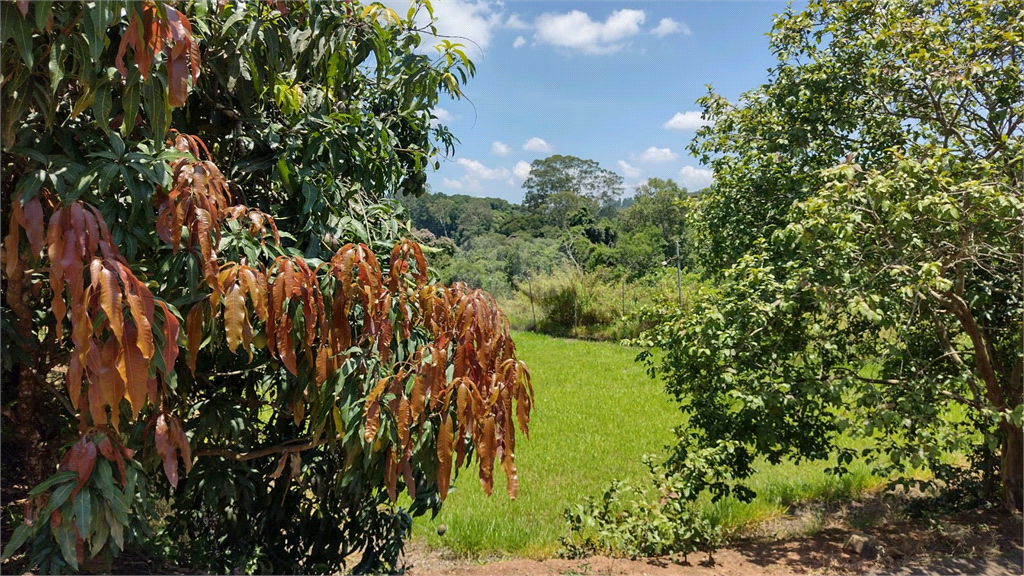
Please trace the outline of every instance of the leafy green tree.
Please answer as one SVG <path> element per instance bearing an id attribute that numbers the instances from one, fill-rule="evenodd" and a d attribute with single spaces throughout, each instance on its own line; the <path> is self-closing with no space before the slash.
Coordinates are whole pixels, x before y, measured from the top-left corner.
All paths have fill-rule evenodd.
<path id="1" fill-rule="evenodd" d="M 474 68 L 456 44 L 441 42 L 439 60 L 422 54 L 415 13 L 431 6 L 417 1 L 404 16 L 378 4 L 295 2 L 234 3 L 198 1 L 180 5 L 150 2 L 0 2 L 2 83 L 3 273 L 3 413 L 23 456 L 29 491 L 24 517 L 4 551 L 5 560 L 28 542 L 27 562 L 46 572 L 100 567 L 129 545 L 146 543 L 159 524 L 178 559 L 224 573 L 237 569 L 283 572 L 336 572 L 351 552 L 363 552 L 357 571 L 394 569 L 413 515 L 439 509 L 455 470 L 477 457 L 482 485 L 490 493 L 495 462 L 500 462 L 515 493 L 513 422 L 525 431 L 531 401 L 525 374 L 493 298 L 464 286 L 444 287 L 429 279 L 424 256 L 400 221 L 400 207 L 388 197 L 423 193 L 427 167 L 454 141 L 444 126 L 431 126 L 430 112 L 442 95 L 457 97 Z M 156 500 L 170 503 L 167 517 L 153 517 Z M 400 489 L 411 495 L 408 511 L 396 505 Z"/>
<path id="2" fill-rule="evenodd" d="M 466 203 L 462 210 L 458 220 L 458 230 L 460 239 L 469 238 L 477 234 L 485 232 L 490 230 L 494 217 L 490 204 L 486 199 L 475 199 Z"/>
<path id="3" fill-rule="evenodd" d="M 548 214 L 550 206 L 550 197 L 561 192 L 568 192 L 575 196 L 588 198 L 596 202 L 599 207 L 617 199 L 623 192 L 622 177 L 615 173 L 600 167 L 599 163 L 593 160 L 582 159 L 572 156 L 554 155 L 531 162 L 531 173 L 524 182 L 523 187 L 526 191 L 523 206 L 529 210 Z"/>
<path id="4" fill-rule="evenodd" d="M 683 237 L 688 209 L 687 204 L 689 197 L 685 188 L 680 188 L 674 181 L 652 178 L 636 188 L 632 205 L 622 210 L 619 216 L 620 228 L 628 234 L 650 226 L 657 227 L 666 243 Z"/>
<path id="5" fill-rule="evenodd" d="M 615 254 L 619 265 L 625 269 L 627 276 L 631 279 L 637 279 L 658 269 L 664 260 L 665 244 L 660 230 L 652 225 L 635 230 L 631 233 L 623 233 L 615 249 Z"/>
<path id="6" fill-rule="evenodd" d="M 432 203 L 429 207 L 429 213 L 440 227 L 444 236 L 451 236 L 450 231 L 454 222 L 458 220 L 457 208 L 454 202 L 447 198 L 440 198 Z"/>
<path id="7" fill-rule="evenodd" d="M 857 454 L 838 445 L 844 433 L 869 443 L 863 454 L 887 474 L 925 466 L 948 482 L 966 482 L 981 475 L 997 478 L 1008 506 L 1022 509 L 1022 410 L 1024 287 L 1022 283 L 1022 124 L 1024 120 L 1024 23 L 1019 5 L 1012 2 L 934 0 L 916 3 L 818 2 L 776 18 L 770 44 L 780 60 L 767 83 L 731 105 L 714 93 L 701 100 L 713 124 L 702 129 L 691 148 L 715 169 L 716 181 L 698 203 L 695 219 L 703 262 L 721 285 L 698 293 L 691 311 L 666 313 L 661 324 L 641 339 L 666 351 L 659 368 L 689 414 L 690 433 L 681 439 L 677 462 L 691 452 L 730 444 L 723 477 L 747 478 L 758 454 L 775 463 L 784 457 L 823 459 L 838 451 L 840 472 Z M 962 472 L 942 462 L 948 452 L 972 454 L 971 469 Z M 722 479 L 709 485 L 719 495 L 730 492 L 730 483 Z M 739 496 L 751 495 L 739 484 Z"/>
<path id="8" fill-rule="evenodd" d="M 545 208 L 545 218 L 549 224 L 564 231 L 573 226 L 592 224 L 594 220 L 594 215 L 597 211 L 598 205 L 594 200 L 571 191 L 562 191 L 551 194 L 548 198 Z"/>

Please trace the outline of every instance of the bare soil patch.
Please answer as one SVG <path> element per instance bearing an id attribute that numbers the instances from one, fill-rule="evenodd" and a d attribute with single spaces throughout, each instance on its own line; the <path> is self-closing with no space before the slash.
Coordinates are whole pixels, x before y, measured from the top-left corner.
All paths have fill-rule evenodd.
<path id="1" fill-rule="evenodd" d="M 736 540 L 710 557 L 706 554 L 691 554 L 687 559 L 668 557 L 636 559 L 595 556 L 581 560 L 508 558 L 458 559 L 441 550 L 431 550 L 423 542 L 411 542 L 407 548 L 406 575 L 501 575 L 516 576 L 539 575 L 737 575 L 760 574 L 775 575 L 798 574 L 974 574 L 987 576 L 1024 574 L 1024 523 L 1020 515 L 997 510 L 975 510 L 948 517 L 925 519 L 906 519 L 879 497 L 864 501 L 831 506 L 811 505 L 753 528 L 746 537 Z M 878 556 L 870 559 L 843 552 L 843 545 L 853 533 L 874 537 L 878 543 Z"/>

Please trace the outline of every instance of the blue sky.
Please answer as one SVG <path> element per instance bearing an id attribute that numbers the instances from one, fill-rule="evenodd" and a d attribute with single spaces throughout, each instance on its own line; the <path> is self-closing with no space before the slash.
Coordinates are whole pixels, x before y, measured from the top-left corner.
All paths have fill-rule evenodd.
<path id="1" fill-rule="evenodd" d="M 467 37 L 468 53 L 477 66 L 477 75 L 465 86 L 465 101 L 442 101 L 435 112 L 461 141 L 454 156 L 441 161 L 441 168 L 428 177 L 433 192 L 499 197 L 518 203 L 524 195 L 521 187 L 531 161 L 556 153 L 592 159 L 625 177 L 627 189 L 651 177 L 670 178 L 692 190 L 708 185 L 713 174 L 687 154 L 686 147 L 701 119 L 694 101 L 705 93 L 707 83 L 731 101 L 765 81 L 773 60 L 765 33 L 771 29 L 772 15 L 785 10 L 786 2 L 495 2 L 456 0 L 434 0 L 439 33 Z"/>

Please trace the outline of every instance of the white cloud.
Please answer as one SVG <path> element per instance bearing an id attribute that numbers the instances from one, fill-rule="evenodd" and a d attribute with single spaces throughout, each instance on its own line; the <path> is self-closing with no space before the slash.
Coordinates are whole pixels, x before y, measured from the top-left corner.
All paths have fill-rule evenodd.
<path id="1" fill-rule="evenodd" d="M 496 155 L 501 156 L 505 156 L 511 152 L 511 148 L 507 145 L 500 141 L 494 141 L 491 146 L 491 152 Z"/>
<path id="2" fill-rule="evenodd" d="M 637 188 L 644 186 L 648 183 L 649 179 L 645 178 L 632 183 L 628 182 L 624 183 L 625 193 L 626 196 L 635 196 Z"/>
<path id="3" fill-rule="evenodd" d="M 531 165 L 523 160 L 519 161 L 513 166 L 512 171 L 513 176 L 510 182 L 514 184 L 518 181 L 520 183 L 526 180 L 531 170 Z"/>
<path id="4" fill-rule="evenodd" d="M 468 56 L 472 59 L 479 58 L 492 42 L 494 29 L 502 24 L 503 16 L 493 5 L 481 0 L 447 0 L 433 3 L 435 23 L 439 37 L 454 37 L 449 39 L 453 42 L 463 43 Z M 384 0 L 384 4 L 393 9 L 403 18 L 409 7 L 409 0 Z M 433 46 L 441 40 L 433 38 L 428 32 L 425 36 L 421 51 L 435 54 Z M 424 29 L 430 22 L 427 11 L 421 9 L 416 16 L 416 25 Z"/>
<path id="5" fill-rule="evenodd" d="M 489 168 L 478 161 L 464 158 L 459 158 L 455 162 L 464 168 L 470 178 L 480 180 L 495 180 L 508 178 L 510 174 L 509 170 L 503 167 L 493 168 Z"/>
<path id="6" fill-rule="evenodd" d="M 643 10 L 622 9 L 614 12 L 603 22 L 595 21 L 585 12 L 574 10 L 565 14 L 545 13 L 536 18 L 534 39 L 542 43 L 588 54 L 605 54 L 617 52 L 626 46 L 626 40 L 640 33 L 640 26 L 644 23 L 646 16 Z"/>
<path id="7" fill-rule="evenodd" d="M 447 178 L 442 178 L 442 185 L 448 189 L 459 190 L 463 190 L 463 183 L 458 180 L 451 180 Z"/>
<path id="8" fill-rule="evenodd" d="M 549 153 L 553 151 L 553 147 L 544 140 L 538 137 L 532 137 L 522 145 L 523 150 L 527 151 L 543 153 Z"/>
<path id="9" fill-rule="evenodd" d="M 662 18 L 657 27 L 651 30 L 651 33 L 659 37 L 664 37 L 671 34 L 677 33 L 681 33 L 685 35 L 690 35 L 692 30 L 684 23 L 678 22 L 671 18 Z"/>
<path id="10" fill-rule="evenodd" d="M 679 157 L 678 153 L 673 152 L 670 148 L 659 148 L 651 146 L 642 153 L 638 158 L 643 162 L 654 163 L 671 161 L 676 159 Z"/>
<path id="11" fill-rule="evenodd" d="M 513 48 L 518 48 L 526 44 L 526 39 L 522 36 L 517 36 L 513 43 Z"/>
<path id="12" fill-rule="evenodd" d="M 622 160 L 618 160 L 618 166 L 622 169 L 623 173 L 626 178 L 635 178 L 639 176 L 642 172 L 641 170 L 633 166 Z"/>
<path id="13" fill-rule="evenodd" d="M 711 184 L 714 178 L 714 174 L 710 169 L 698 168 L 691 166 L 685 166 L 679 171 L 680 182 L 684 187 L 690 191 L 696 191 L 705 188 Z"/>
<path id="14" fill-rule="evenodd" d="M 449 123 L 456 119 L 454 115 L 445 109 L 440 107 L 436 107 L 432 109 L 432 114 L 436 117 L 436 121 L 442 123 Z"/>
<path id="15" fill-rule="evenodd" d="M 677 112 L 670 120 L 663 124 L 663 128 L 668 129 L 679 130 L 694 131 L 703 126 L 710 124 L 710 122 L 701 118 L 701 112 L 697 111 L 689 111 L 685 112 Z"/>
<path id="16" fill-rule="evenodd" d="M 521 30 L 526 30 L 531 28 L 530 24 L 524 21 L 516 14 L 512 14 L 505 23 L 505 27 L 510 29 Z"/>

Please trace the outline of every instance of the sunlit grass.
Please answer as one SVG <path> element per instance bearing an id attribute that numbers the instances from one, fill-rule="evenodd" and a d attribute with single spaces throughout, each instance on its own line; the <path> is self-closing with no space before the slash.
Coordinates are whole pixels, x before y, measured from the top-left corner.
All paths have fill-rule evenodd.
<path id="1" fill-rule="evenodd" d="M 485 497 L 473 467 L 463 471 L 437 519 L 421 518 L 415 524 L 414 535 L 427 537 L 431 545 L 446 546 L 461 554 L 501 554 L 544 555 L 552 553 L 565 529 L 562 513 L 566 506 L 584 496 L 599 493 L 613 478 L 640 479 L 647 473 L 640 459 L 646 453 L 658 453 L 673 439 L 671 430 L 680 420 L 679 412 L 658 383 L 648 378 L 642 367 L 633 361 L 637 351 L 609 343 L 596 343 L 552 338 L 521 332 L 515 336 L 519 356 L 529 364 L 537 399 L 530 425 L 530 439 L 518 435 L 516 457 L 519 474 L 519 497 L 511 502 L 507 496 L 504 476 L 496 469 L 494 495 Z M 442 538 L 436 534 L 436 525 L 446 523 L 448 531 Z"/>
<path id="2" fill-rule="evenodd" d="M 516 461 L 519 469 L 520 495 L 514 502 L 508 499 L 504 477 L 496 468 L 494 495 L 486 498 L 477 478 L 475 466 L 463 470 L 437 519 L 418 518 L 414 527 L 414 538 L 425 538 L 431 547 L 444 547 L 461 556 L 492 556 L 496 555 L 549 556 L 558 549 L 558 538 L 567 532 L 562 510 L 588 496 L 599 496 L 613 479 L 646 482 L 649 475 L 640 458 L 645 454 L 664 455 L 663 448 L 673 441 L 672 428 L 683 422 L 682 414 L 658 381 L 651 380 L 634 360 L 637 351 L 614 344 L 550 338 L 530 333 L 515 334 L 520 358 L 530 365 L 537 401 L 531 422 L 531 438 L 517 437 Z M 759 496 L 748 505 L 731 498 L 713 504 L 706 499 L 700 502 L 704 514 L 721 522 L 727 534 L 754 523 L 784 513 L 791 504 L 811 499 L 846 498 L 881 485 L 884 480 L 871 476 L 866 465 L 854 461 L 849 474 L 838 478 L 824 473 L 827 462 L 806 462 L 798 465 L 786 462 L 760 471 L 749 483 Z M 448 526 L 445 536 L 436 535 L 439 523 Z"/>

